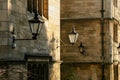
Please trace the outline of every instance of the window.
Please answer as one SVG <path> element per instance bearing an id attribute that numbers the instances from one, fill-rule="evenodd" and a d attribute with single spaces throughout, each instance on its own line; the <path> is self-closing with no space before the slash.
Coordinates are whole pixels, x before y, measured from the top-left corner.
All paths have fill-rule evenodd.
<path id="1" fill-rule="evenodd" d="M 113 31 L 113 36 L 114 42 L 118 42 L 118 25 L 116 24 L 114 24 Z"/>
<path id="2" fill-rule="evenodd" d="M 39 15 L 46 17 L 48 20 L 48 0 L 27 0 L 27 8 L 29 12 L 34 13 L 37 11 Z"/>
<path id="3" fill-rule="evenodd" d="M 48 80 L 48 63 L 46 62 L 41 62 L 43 63 L 39 62 L 28 62 L 28 80 Z"/>
<path id="4" fill-rule="evenodd" d="M 118 0 L 113 0 L 113 5 L 116 7 L 118 7 Z"/>

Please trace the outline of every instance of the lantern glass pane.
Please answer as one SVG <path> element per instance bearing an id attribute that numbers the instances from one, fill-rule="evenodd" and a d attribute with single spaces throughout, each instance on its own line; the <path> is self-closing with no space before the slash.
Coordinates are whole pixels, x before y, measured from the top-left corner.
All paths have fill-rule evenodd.
<path id="1" fill-rule="evenodd" d="M 38 27 L 37 32 L 39 34 L 41 30 L 42 26 L 42 23 L 38 23 Z"/>
<path id="2" fill-rule="evenodd" d="M 77 32 L 74 39 L 74 42 L 75 44 L 78 38 L 78 34 Z"/>
<path id="3" fill-rule="evenodd" d="M 36 33 L 34 34 L 38 34 L 39 30 L 39 23 L 30 23 L 30 29 L 33 34 Z"/>

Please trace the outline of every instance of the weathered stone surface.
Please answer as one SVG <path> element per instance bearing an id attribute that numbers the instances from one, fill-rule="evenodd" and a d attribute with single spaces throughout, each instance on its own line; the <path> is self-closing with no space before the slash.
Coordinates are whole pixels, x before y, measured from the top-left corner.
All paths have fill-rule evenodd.
<path id="1" fill-rule="evenodd" d="M 105 12 L 103 17 L 107 19 L 104 20 L 104 25 L 103 29 L 104 35 L 104 53 L 104 57 L 105 57 L 103 61 L 106 63 L 112 63 L 107 66 L 107 64 L 105 64 L 105 70 L 104 75 L 105 73 L 105 79 L 110 80 L 117 80 L 118 76 L 119 78 L 119 74 L 120 73 L 116 72 L 120 70 L 117 67 L 119 63 L 118 62 L 120 61 L 120 57 L 118 53 L 117 46 L 118 48 L 118 43 L 120 43 L 119 36 L 120 38 L 120 30 L 119 25 L 120 17 L 119 13 L 120 9 L 119 1 L 117 4 L 117 6 L 114 6 L 113 1 L 116 1 L 114 0 L 71 0 L 61 0 L 61 37 L 61 59 L 63 60 L 63 64 L 61 67 L 62 80 L 68 80 L 65 78 L 69 77 L 69 78 L 72 77 L 71 80 L 101 80 L 102 72 L 102 67 L 100 66 L 102 61 L 102 57 L 101 59 L 102 53 L 102 43 L 101 30 L 102 32 L 101 23 L 101 16 L 102 16 L 100 11 L 101 9 L 101 1 L 104 1 L 104 8 Z M 75 25 L 76 31 L 77 33 L 78 31 L 79 35 L 77 42 L 73 45 L 70 45 L 69 43 L 68 34 L 71 30 L 73 25 Z M 83 43 L 85 50 L 85 55 L 81 54 L 79 51 L 78 47 L 81 42 Z M 75 73 L 80 73 L 78 79 L 76 79 L 77 76 L 74 77 L 73 74 L 70 76 L 68 71 L 68 74 L 66 70 L 67 69 L 68 70 L 72 69 L 71 73 Z M 81 67 L 75 66 L 72 65 L 77 64 L 84 66 L 85 70 L 76 71 L 76 69 L 78 69 Z M 117 25 L 117 29 L 116 31 L 114 30 L 115 24 L 119 24 Z M 86 68 L 88 65 L 88 64 L 92 67 L 88 67 L 91 69 L 90 71 Z M 96 66 L 94 63 L 94 62 L 99 64 L 100 65 L 96 67 Z M 118 37 L 117 41 L 114 41 L 115 36 L 116 37 Z M 68 66 L 66 67 L 68 68 L 64 69 L 64 65 Z M 113 65 L 113 63 L 115 64 L 117 65 Z M 114 35 L 116 34 L 117 36 Z"/>
<path id="2" fill-rule="evenodd" d="M 48 11 L 49 15 L 48 14 L 48 19 L 43 16 L 42 17 L 44 18 L 45 22 L 42 28 L 37 40 L 19 40 L 15 41 L 17 47 L 14 49 L 11 48 L 12 42 L 12 35 L 10 31 L 12 31 L 14 26 L 17 40 L 18 39 L 31 39 L 32 37 L 31 33 L 30 32 L 28 23 L 28 19 L 33 18 L 33 14 L 30 14 L 27 10 L 27 0 L 0 0 L 0 46 L 7 46 L 5 47 L 1 47 L 0 50 L 0 60 L 24 60 L 25 54 L 25 53 L 30 54 L 36 54 L 51 55 L 55 62 L 56 61 L 60 61 L 60 49 L 56 47 L 59 45 L 60 45 L 60 0 L 48 0 L 49 4 L 48 7 L 49 7 Z M 60 64 L 59 62 L 57 63 L 53 63 L 54 67 L 51 67 L 49 68 L 53 70 L 50 72 L 50 76 L 51 80 L 60 80 Z M 11 80 L 17 79 L 18 80 L 22 80 L 22 78 L 20 79 L 20 75 L 23 75 L 18 73 L 17 73 L 15 78 Z M 14 75 L 15 73 L 10 72 L 10 76 Z M 13 64 L 12 66 L 14 66 Z M 52 74 L 53 73 L 55 74 Z"/>
<path id="3" fill-rule="evenodd" d="M 62 7 L 61 5 L 61 18 L 100 18 L 101 14 L 100 16 L 101 4 L 101 0 L 91 0 L 93 1 L 89 0 L 71 0 L 73 1 L 66 0 L 62 0 L 61 3 Z M 110 1 L 109 0 L 105 0 L 105 11 L 106 9 L 105 13 L 105 17 L 110 17 L 111 16 L 110 13 L 111 13 L 110 10 Z"/>

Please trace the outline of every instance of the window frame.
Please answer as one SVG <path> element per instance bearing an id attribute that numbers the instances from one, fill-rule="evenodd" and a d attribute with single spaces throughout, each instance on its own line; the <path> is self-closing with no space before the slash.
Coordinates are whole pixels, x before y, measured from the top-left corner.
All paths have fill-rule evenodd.
<path id="1" fill-rule="evenodd" d="M 27 10 L 31 13 L 35 13 L 37 11 L 39 15 L 43 17 L 43 16 L 48 19 L 48 0 L 27 0 Z M 37 4 L 37 2 L 38 2 L 38 3 Z"/>
<path id="2" fill-rule="evenodd" d="M 28 77 L 27 80 L 32 80 L 30 79 L 35 80 L 49 80 L 49 66 L 48 62 L 41 62 L 31 61 L 33 62 L 28 62 L 27 65 L 28 75 L 27 73 Z"/>
<path id="3" fill-rule="evenodd" d="M 27 68 L 28 72 L 27 70 L 28 74 L 26 75 L 28 75 L 27 80 L 32 80 L 30 79 L 29 78 L 29 73 L 28 64 L 34 64 L 32 63 L 36 64 L 40 64 L 43 65 L 41 64 L 47 65 L 46 69 L 44 70 L 47 70 L 46 75 L 43 76 L 47 78 L 43 79 L 44 80 L 49 80 L 49 70 L 50 66 L 49 68 L 51 61 L 52 63 L 52 56 L 48 55 L 34 54 L 29 55 L 31 54 L 25 54 L 25 60 L 27 61 L 26 66 L 27 64 Z M 42 79 L 37 79 L 40 80 Z M 35 80 L 37 80 L 36 78 Z M 34 80 L 34 79 L 33 78 L 33 80 Z"/>

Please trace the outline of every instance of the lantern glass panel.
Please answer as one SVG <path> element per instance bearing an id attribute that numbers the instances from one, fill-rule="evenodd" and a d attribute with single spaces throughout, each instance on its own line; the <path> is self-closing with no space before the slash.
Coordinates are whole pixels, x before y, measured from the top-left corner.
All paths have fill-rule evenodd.
<path id="1" fill-rule="evenodd" d="M 76 34 L 69 34 L 69 39 L 71 44 L 77 43 L 76 42 L 78 37 L 78 33 L 74 33 Z"/>
<path id="2" fill-rule="evenodd" d="M 32 34 L 39 34 L 40 28 L 40 23 L 30 23 L 30 30 Z"/>

